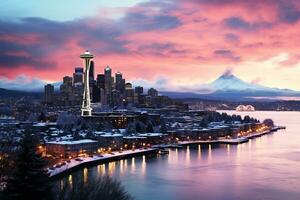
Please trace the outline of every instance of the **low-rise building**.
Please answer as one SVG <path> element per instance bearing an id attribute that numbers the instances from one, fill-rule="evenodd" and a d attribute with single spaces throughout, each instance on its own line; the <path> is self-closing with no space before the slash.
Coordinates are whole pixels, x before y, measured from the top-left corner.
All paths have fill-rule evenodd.
<path id="1" fill-rule="evenodd" d="M 68 141 L 55 141 L 47 142 L 46 145 L 46 153 L 51 155 L 53 156 L 66 157 L 64 158 L 79 156 L 83 154 L 96 153 L 98 149 L 99 145 L 97 141 L 88 139 L 82 139 L 84 140 Z"/>

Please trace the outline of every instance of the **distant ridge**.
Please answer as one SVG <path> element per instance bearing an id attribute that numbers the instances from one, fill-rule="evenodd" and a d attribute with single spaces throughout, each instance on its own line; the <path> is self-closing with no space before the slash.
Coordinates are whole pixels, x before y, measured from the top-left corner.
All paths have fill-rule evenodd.
<path id="1" fill-rule="evenodd" d="M 203 88 L 210 89 L 208 90 L 212 91 L 207 94 L 203 94 L 195 92 L 180 92 L 164 91 L 159 93 L 166 95 L 172 98 L 183 99 L 191 98 L 196 99 L 224 100 L 235 101 L 245 101 L 254 100 L 258 101 L 263 100 L 269 100 L 282 97 L 300 97 L 300 92 L 287 89 L 281 89 L 262 86 L 257 84 L 249 83 L 240 79 L 233 74 L 225 73 L 220 76 L 219 78 L 212 82 L 207 84 L 203 84 Z"/>
<path id="2" fill-rule="evenodd" d="M 0 88 L 0 97 L 5 98 L 18 98 L 27 97 L 36 98 L 40 98 L 44 95 L 43 94 L 42 92 L 29 92 L 25 91 L 11 90 L 6 89 L 2 88 Z"/>

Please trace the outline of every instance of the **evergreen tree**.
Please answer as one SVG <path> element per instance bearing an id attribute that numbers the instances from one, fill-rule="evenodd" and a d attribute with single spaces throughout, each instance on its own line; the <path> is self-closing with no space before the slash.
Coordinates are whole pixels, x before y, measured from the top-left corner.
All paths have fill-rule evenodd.
<path id="1" fill-rule="evenodd" d="M 146 132 L 149 133 L 153 133 L 154 131 L 152 123 L 149 122 L 147 125 Z"/>
<path id="2" fill-rule="evenodd" d="M 145 126 L 142 122 L 138 121 L 136 124 L 136 132 L 140 133 L 144 133 L 145 131 L 144 125 Z"/>
<path id="3" fill-rule="evenodd" d="M 20 144 L 20 149 L 16 159 L 15 166 L 12 174 L 8 181 L 7 186 L 5 193 L 6 198 L 10 200 L 23 200 L 27 199 L 34 200 L 46 200 L 51 199 L 51 186 L 49 183 L 49 179 L 48 175 L 45 170 L 45 162 L 42 158 L 40 154 L 37 153 L 36 148 L 36 142 L 35 138 L 27 133 L 23 139 Z"/>
<path id="4" fill-rule="evenodd" d="M 243 123 L 250 123 L 251 119 L 250 116 L 246 115 L 243 120 Z"/>
<path id="5" fill-rule="evenodd" d="M 43 122 L 45 122 L 47 120 L 46 117 L 45 113 L 43 112 L 42 111 L 38 118 L 38 121 Z"/>
<path id="6" fill-rule="evenodd" d="M 115 180 L 108 176 L 103 176 L 96 180 L 97 181 L 92 181 L 86 184 L 82 183 L 84 182 L 74 183 L 72 187 L 70 185 L 66 187 L 62 190 L 56 194 L 58 200 L 131 200 L 133 199 L 126 191 L 119 181 Z"/>
<path id="7" fill-rule="evenodd" d="M 209 122 L 207 118 L 208 117 L 204 117 L 200 122 L 200 126 L 204 128 L 208 127 Z"/>

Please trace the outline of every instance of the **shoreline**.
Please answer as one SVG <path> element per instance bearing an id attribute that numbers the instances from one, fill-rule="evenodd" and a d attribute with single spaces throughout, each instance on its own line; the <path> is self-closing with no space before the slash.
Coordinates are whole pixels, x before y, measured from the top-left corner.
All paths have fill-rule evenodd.
<path id="1" fill-rule="evenodd" d="M 55 178 L 56 178 L 64 175 L 81 168 L 90 166 L 95 164 L 108 163 L 108 162 L 120 160 L 126 158 L 130 158 L 136 156 L 148 155 L 153 154 L 157 154 L 159 150 L 160 149 L 152 148 L 148 148 L 146 149 L 137 149 L 133 151 L 134 150 L 126 150 L 120 153 L 121 152 L 113 152 L 113 154 L 105 154 L 101 157 L 102 156 L 83 157 L 79 157 L 74 159 L 71 159 L 71 162 L 64 165 L 58 168 L 53 169 L 55 170 L 48 169 L 50 179 Z M 81 160 L 76 160 L 76 159 L 80 159 Z"/>
<path id="2" fill-rule="evenodd" d="M 95 155 L 91 157 L 80 157 L 73 159 L 68 163 L 68 162 L 64 165 L 58 168 L 52 170 L 48 169 L 50 179 L 63 176 L 71 172 L 81 168 L 91 166 L 95 164 L 107 163 L 113 161 L 122 160 L 120 159 L 128 158 L 145 155 L 156 154 L 163 148 L 180 148 L 184 146 L 196 144 L 227 144 L 236 145 L 248 142 L 251 139 L 275 132 L 282 129 L 287 128 L 283 126 L 276 126 L 270 129 L 259 133 L 255 132 L 247 136 L 239 137 L 241 138 L 229 139 L 211 140 L 205 141 L 201 140 L 191 141 L 183 141 L 176 144 L 170 144 L 154 145 L 151 147 L 146 149 L 126 150 L 119 152 L 112 152 L 112 154 L 107 153 L 101 156 Z"/>
<path id="3" fill-rule="evenodd" d="M 191 141 L 183 141 L 178 143 L 177 145 L 181 145 L 184 146 L 194 144 L 229 144 L 236 145 L 248 142 L 251 139 L 275 132 L 282 129 L 283 129 L 287 128 L 283 126 L 276 126 L 268 130 L 261 132 L 255 132 L 250 134 L 250 135 L 232 139 L 227 139 L 211 140 L 205 141 L 201 140 Z M 174 148 L 176 148 L 175 146 Z"/>

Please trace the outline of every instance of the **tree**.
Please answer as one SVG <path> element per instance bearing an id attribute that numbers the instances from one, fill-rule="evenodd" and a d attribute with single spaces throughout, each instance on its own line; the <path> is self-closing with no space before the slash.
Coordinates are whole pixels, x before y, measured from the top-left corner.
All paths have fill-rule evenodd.
<path id="1" fill-rule="evenodd" d="M 274 123 L 272 119 L 265 119 L 263 122 L 263 124 L 269 127 L 273 127 L 274 125 Z"/>
<path id="2" fill-rule="evenodd" d="M 149 133 L 153 133 L 154 131 L 153 126 L 151 122 L 150 121 L 147 125 L 146 132 Z"/>
<path id="3" fill-rule="evenodd" d="M 43 112 L 42 111 L 38 118 L 38 121 L 43 122 L 45 122 L 47 120 L 46 117 L 45 113 Z"/>
<path id="4" fill-rule="evenodd" d="M 11 177 L 9 177 L 5 191 L 5 195 L 7 199 L 12 200 L 37 199 L 42 200 L 46 200 L 51 199 L 51 185 L 49 184 L 49 180 L 48 175 L 45 169 L 46 164 L 41 155 L 37 153 L 36 148 L 36 139 L 32 136 L 27 133 L 23 139 L 20 144 L 20 149 L 16 159 L 14 168 Z"/>
<path id="5" fill-rule="evenodd" d="M 161 122 L 160 132 L 165 134 L 166 132 L 167 134 L 167 127 L 165 122 L 163 122 L 162 124 Z"/>
<path id="6" fill-rule="evenodd" d="M 60 113 L 57 119 L 57 125 L 63 129 L 72 129 L 75 124 L 75 123 L 77 120 L 76 116 L 70 113 L 66 112 L 62 112 L 61 115 Z"/>
<path id="7" fill-rule="evenodd" d="M 251 120 L 250 116 L 246 115 L 243 120 L 243 123 L 250 123 L 251 121 Z"/>
<path id="8" fill-rule="evenodd" d="M 60 200 L 132 200 L 133 198 L 126 192 L 124 188 L 120 183 L 120 182 L 108 176 L 103 176 L 96 180 L 97 181 L 92 181 L 85 184 L 85 183 L 81 182 L 74 184 L 71 186 L 69 185 L 67 186 L 57 194 L 57 199 Z"/>
<path id="9" fill-rule="evenodd" d="M 208 117 L 204 117 L 200 122 L 200 126 L 204 128 L 208 127 L 209 122 L 207 118 Z"/>
<path id="10" fill-rule="evenodd" d="M 126 129 L 126 134 L 129 134 L 136 133 L 136 127 L 134 122 L 130 122 L 132 123 L 129 123 Z"/>
<path id="11" fill-rule="evenodd" d="M 136 126 L 136 132 L 140 133 L 144 133 L 145 131 L 145 126 L 141 121 L 137 121 Z"/>

